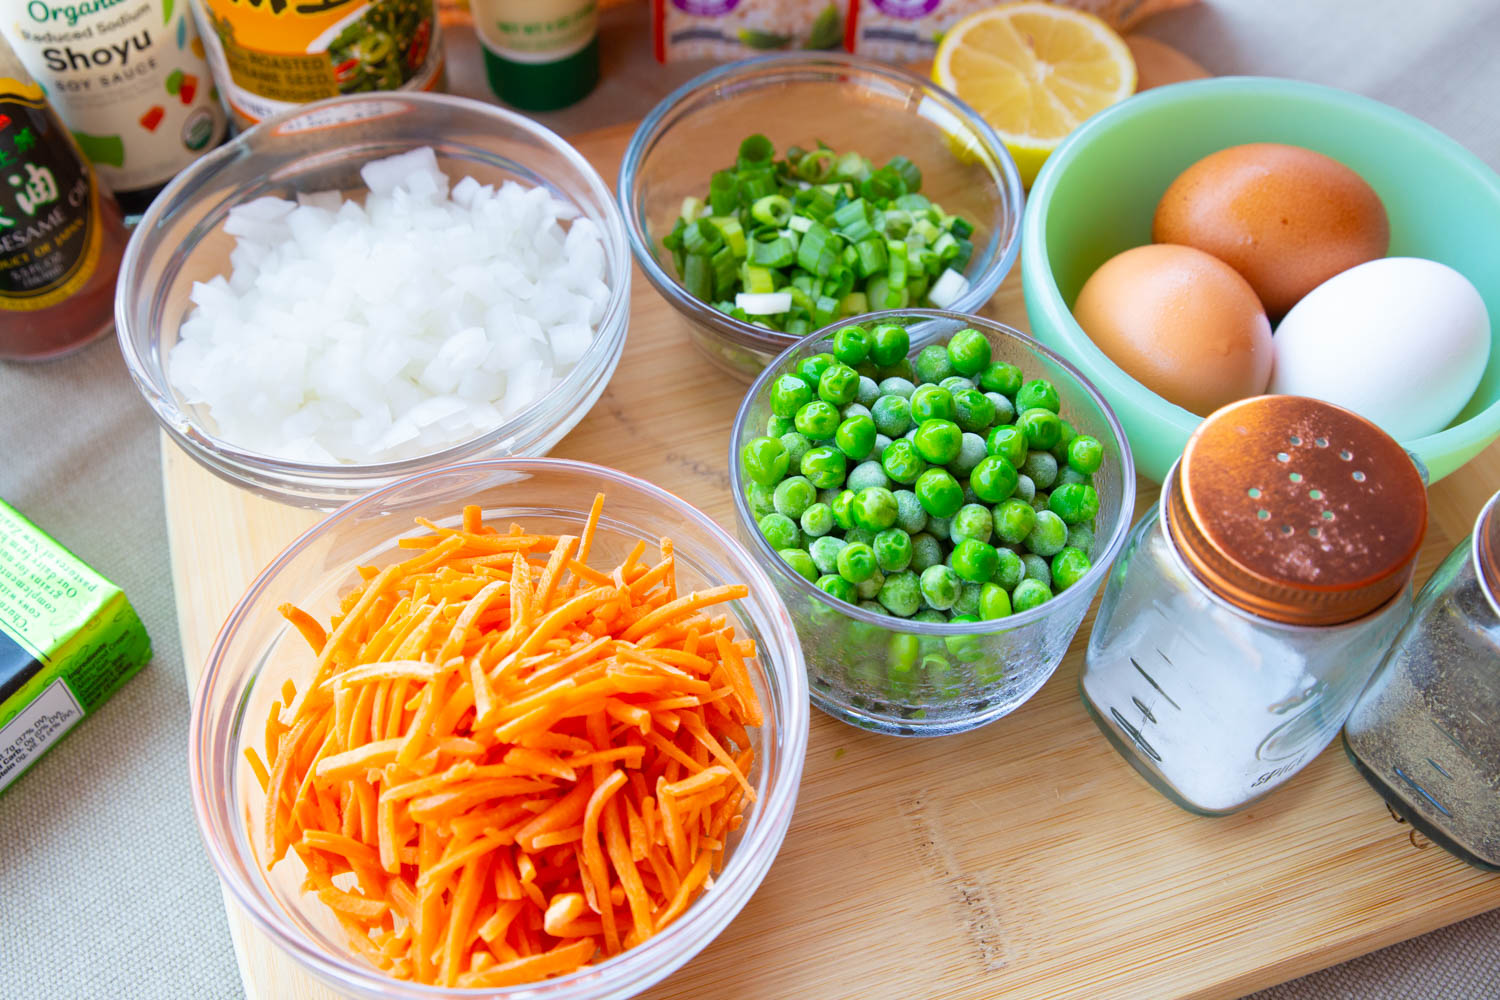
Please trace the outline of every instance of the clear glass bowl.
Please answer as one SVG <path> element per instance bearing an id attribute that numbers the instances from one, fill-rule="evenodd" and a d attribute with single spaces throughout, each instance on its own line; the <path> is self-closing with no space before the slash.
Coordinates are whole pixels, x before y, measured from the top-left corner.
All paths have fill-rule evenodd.
<path id="1" fill-rule="evenodd" d="M 269 497 L 300 506 L 327 509 L 400 478 L 462 460 L 545 454 L 587 413 L 611 377 L 623 349 L 629 315 L 630 264 L 621 217 L 607 186 L 584 158 L 554 133 L 515 113 L 473 100 L 427 93 L 384 93 L 328 99 L 269 119 L 185 169 L 154 201 L 133 233 L 125 254 L 116 295 L 116 330 L 129 371 L 169 435 L 193 457 L 220 477 Z M 603 238 L 610 299 L 588 351 L 561 383 L 511 420 L 476 438 L 418 458 L 367 465 L 322 465 L 284 460 L 241 449 L 217 436 L 206 408 L 185 403 L 169 383 L 167 367 L 193 284 L 228 272 L 233 239 L 221 228 L 230 208 L 255 198 L 325 190 L 365 191 L 357 170 L 366 162 L 423 146 L 434 147 L 440 164 L 454 180 L 467 174 L 488 185 L 508 180 L 549 188 L 596 224 Z"/>
<path id="2" fill-rule="evenodd" d="M 637 128 L 622 161 L 617 188 L 633 255 L 649 281 L 685 319 L 689 337 L 719 367 L 746 383 L 798 338 L 739 321 L 692 297 L 681 284 L 670 254 L 661 250 L 661 238 L 673 228 L 685 196 L 705 197 L 712 172 L 732 164 L 742 139 L 758 131 L 773 140 L 779 153 L 792 143 L 809 147 L 819 140 L 839 151 L 856 151 L 881 164 L 894 155 L 906 155 L 923 173 L 922 193 L 974 224 L 974 253 L 966 272 L 971 288 L 949 307 L 957 312 L 975 312 L 989 300 L 1016 261 L 1024 196 L 1016 164 L 997 135 L 967 104 L 937 85 L 893 67 L 847 55 L 821 52 L 780 54 L 726 65 L 699 75 L 663 99 Z"/>
<path id="3" fill-rule="evenodd" d="M 189 768 L 199 829 L 227 893 L 280 948 L 342 995 L 383 1000 L 429 1000 L 490 997 L 512 1000 L 602 1000 L 632 996 L 673 972 L 709 943 L 746 903 L 770 867 L 790 823 L 806 752 L 810 712 L 801 650 L 787 610 L 763 569 L 722 528 L 675 496 L 630 476 L 590 464 L 550 459 L 516 459 L 466 463 L 410 477 L 380 489 L 332 514 L 293 543 L 256 579 L 224 624 L 198 682 L 190 727 Z M 516 521 L 546 532 L 579 532 L 598 491 L 607 497 L 590 561 L 612 566 L 640 539 L 674 538 L 678 578 L 684 590 L 743 581 L 751 595 L 727 607 L 760 650 L 751 676 L 767 720 L 752 736 L 757 752 L 752 776 L 757 796 L 731 845 L 726 865 L 712 887 L 665 931 L 610 961 L 558 979 L 504 990 L 443 989 L 396 981 L 351 955 L 325 905 L 301 893 L 301 868 L 293 857 L 266 873 L 259 838 L 250 835 L 263 813 L 264 796 L 241 751 L 261 740 L 261 729 L 284 678 L 305 682 L 313 664 L 304 640 L 276 611 L 287 600 L 325 620 L 357 577 L 355 566 L 394 562 L 393 541 L 412 530 L 418 514 L 453 525 L 463 504 L 480 504 L 487 521 Z"/>
<path id="4" fill-rule="evenodd" d="M 965 326 L 979 330 L 990 340 L 994 360 L 1017 364 L 1028 378 L 1047 378 L 1058 390 L 1063 415 L 1079 432 L 1099 439 L 1104 451 L 1103 463 L 1093 479 L 1100 497 L 1091 570 L 1073 586 L 1036 608 L 1002 619 L 973 623 L 921 623 L 875 613 L 831 597 L 791 569 L 761 535 L 745 496 L 746 481 L 739 457 L 744 442 L 765 433 L 771 384 L 805 358 L 828 349 L 826 341 L 849 320 L 809 336 L 776 358 L 752 385 L 736 416 L 731 439 L 730 464 L 738 533 L 777 586 L 801 635 L 813 704 L 841 721 L 869 730 L 903 736 L 937 736 L 973 729 L 1010 713 L 1033 695 L 1052 674 L 1067 650 L 1126 535 L 1134 513 L 1135 473 L 1129 446 L 1113 412 L 1094 387 L 1067 361 L 1018 331 L 982 318 L 935 310 L 906 310 L 871 314 L 858 320 L 864 326 L 895 321 L 909 328 L 912 358 L 926 344 L 945 341 Z M 909 677 L 893 680 L 887 669 L 897 646 L 910 646 L 911 638 L 916 638 L 922 663 Z"/>

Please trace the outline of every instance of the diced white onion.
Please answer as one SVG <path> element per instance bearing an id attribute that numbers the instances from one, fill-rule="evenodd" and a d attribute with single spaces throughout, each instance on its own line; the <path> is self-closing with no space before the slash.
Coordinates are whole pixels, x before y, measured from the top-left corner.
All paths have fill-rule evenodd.
<path id="1" fill-rule="evenodd" d="M 735 305 L 749 315 L 773 315 L 787 312 L 791 309 L 792 299 L 790 292 L 775 292 L 771 293 L 737 293 Z"/>
<path id="2" fill-rule="evenodd" d="M 970 286 L 969 282 L 963 275 L 951 268 L 946 268 L 929 290 L 928 299 L 939 308 L 946 308 L 967 292 Z"/>
<path id="3" fill-rule="evenodd" d="M 450 187 L 432 149 L 424 148 L 363 165 L 360 174 L 370 191 L 361 204 L 336 192 L 299 193 L 295 202 L 266 196 L 231 209 L 223 229 L 237 238 L 229 273 L 193 285 L 192 306 L 170 356 L 169 378 L 187 402 L 207 406 L 221 438 L 245 449 L 292 460 L 327 464 L 390 461 L 426 454 L 490 431 L 551 390 L 587 353 L 609 298 L 604 249 L 598 227 L 546 190 L 507 182 L 496 189 L 467 176 Z"/>

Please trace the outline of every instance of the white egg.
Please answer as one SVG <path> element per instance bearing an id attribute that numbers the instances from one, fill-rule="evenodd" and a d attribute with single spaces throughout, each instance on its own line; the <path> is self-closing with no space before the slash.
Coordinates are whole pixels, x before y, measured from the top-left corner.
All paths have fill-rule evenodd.
<path id="1" fill-rule="evenodd" d="M 1313 289 L 1288 312 L 1274 332 L 1274 366 L 1268 392 L 1312 397 L 1339 404 L 1368 418 L 1400 441 L 1418 438 L 1444 429 L 1467 403 L 1477 387 L 1487 364 L 1491 345 L 1490 318 L 1479 292 L 1463 275 L 1446 265 L 1420 258 L 1396 257 L 1373 260 L 1346 270 Z"/>

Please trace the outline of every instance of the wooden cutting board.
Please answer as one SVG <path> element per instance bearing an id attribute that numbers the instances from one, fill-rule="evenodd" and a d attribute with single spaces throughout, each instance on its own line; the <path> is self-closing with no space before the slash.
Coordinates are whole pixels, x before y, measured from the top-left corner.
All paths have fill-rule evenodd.
<path id="1" fill-rule="evenodd" d="M 1500 878 L 1468 868 L 1397 823 L 1335 745 L 1286 786 L 1244 813 L 1220 820 L 1192 816 L 1169 804 L 1116 755 L 1085 714 L 1076 683 L 1091 615 L 1054 678 L 1018 712 L 974 733 L 928 741 L 904 741 L 854 730 L 816 712 L 798 810 L 777 862 L 743 913 L 698 957 L 647 996 L 651 998 L 974 998 L 1235 997 L 1500 906 Z M 714 369 L 688 344 L 683 323 L 636 271 L 629 338 L 616 375 L 597 405 L 553 454 L 614 466 L 670 489 L 733 530 L 726 439 L 744 387 Z M 252 577 L 317 516 L 257 498 L 214 478 L 163 437 L 163 464 L 178 609 L 187 671 L 195 680 L 220 624 Z M 1500 486 L 1499 445 L 1432 490 L 1432 523 L 1418 570 L 1422 580 L 1466 533 L 1483 502 Z M 230 904 L 230 924 L 250 1000 L 334 997 L 277 950 Z M 575 145 L 612 179 L 632 128 L 622 126 L 578 138 Z M 985 312 L 1015 327 L 1027 328 L 1017 267 Z"/>

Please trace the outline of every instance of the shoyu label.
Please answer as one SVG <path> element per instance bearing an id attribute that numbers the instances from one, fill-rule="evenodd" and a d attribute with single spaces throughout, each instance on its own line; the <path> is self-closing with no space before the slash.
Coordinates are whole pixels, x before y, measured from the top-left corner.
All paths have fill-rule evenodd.
<path id="1" fill-rule="evenodd" d="M 224 87 L 231 109 L 247 125 L 301 104 L 343 94 L 398 89 L 432 89 L 442 69 L 440 34 L 432 0 L 192 0 L 218 78 Z"/>
<path id="2" fill-rule="evenodd" d="M 204 50 L 184 0 L 0 0 L 0 30 L 33 77 L 43 85 L 54 107 L 109 186 L 118 193 L 156 189 L 225 137 L 228 122 L 214 91 Z"/>
<path id="3" fill-rule="evenodd" d="M 46 102 L 38 85 L 0 77 L 0 312 L 47 309 L 67 299 L 82 287 L 97 266 L 101 241 L 98 189 L 91 171 L 69 135 L 46 112 Z"/>

